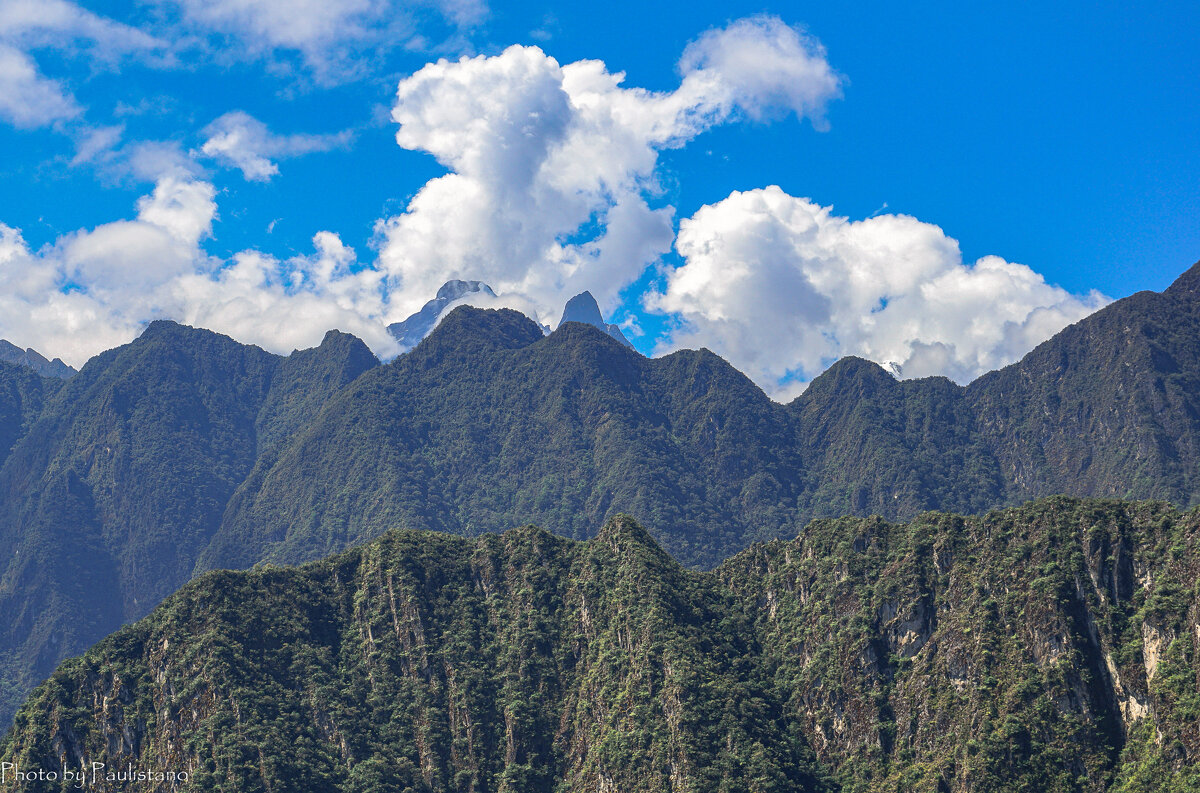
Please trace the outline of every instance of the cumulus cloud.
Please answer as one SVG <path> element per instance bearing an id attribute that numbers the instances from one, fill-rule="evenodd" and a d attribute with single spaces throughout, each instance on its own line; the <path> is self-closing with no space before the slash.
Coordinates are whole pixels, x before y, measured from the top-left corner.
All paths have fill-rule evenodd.
<path id="1" fill-rule="evenodd" d="M 833 360 L 848 354 L 899 365 L 905 378 L 941 374 L 963 383 L 989 370 L 1011 363 L 1047 337 L 1108 303 L 1098 292 L 1078 297 L 1050 284 L 1028 267 L 991 256 L 965 264 L 957 243 L 938 227 L 905 215 L 881 214 L 857 222 L 834 214 L 831 209 L 771 187 L 733 194 L 681 221 L 676 247 L 685 264 L 665 273 L 664 288 L 647 296 L 648 308 L 676 315 L 681 321 L 663 347 L 706 346 L 727 358 L 777 398 L 791 396 Z"/>
<path id="2" fill-rule="evenodd" d="M 611 73 L 603 62 L 588 60 L 562 65 L 536 47 L 513 46 L 496 56 L 437 61 L 400 82 L 392 117 L 400 126 L 396 141 L 404 148 L 429 152 L 451 172 L 425 184 L 402 214 L 379 223 L 380 267 L 400 294 L 392 306 L 398 318 L 413 310 L 448 277 L 483 279 L 502 292 L 522 294 L 538 306 L 542 318 L 552 318 L 566 297 L 589 288 L 605 304 L 669 249 L 674 236 L 672 207 L 653 207 L 659 151 L 682 145 L 709 128 L 742 114 L 760 116 L 770 108 L 819 118 L 825 103 L 838 95 L 839 83 L 818 44 L 773 17 L 743 21 L 705 35 L 685 51 L 680 87 L 667 93 L 623 86 L 624 73 Z M 769 67 L 759 73 L 746 67 L 743 52 L 754 47 Z"/>
<path id="3" fill-rule="evenodd" d="M 208 257 L 200 244 L 209 235 L 217 212 L 214 187 L 205 181 L 181 176 L 165 176 L 137 204 L 136 217 L 68 234 L 42 250 L 33 252 L 16 229 L 0 223 L 0 337 L 56 355 L 77 366 L 100 351 L 132 340 L 150 319 L 168 318 L 226 333 L 240 340 L 282 352 L 318 344 L 327 329 L 337 327 L 360 336 L 382 354 L 397 352 L 382 323 L 386 299 L 380 277 L 373 269 L 356 266 L 355 253 L 330 232 L 317 233 L 312 254 L 280 260 L 255 251 L 243 251 L 227 262 Z"/>
<path id="4" fill-rule="evenodd" d="M 206 140 L 200 150 L 200 155 L 212 158 L 225 165 L 239 169 L 248 181 L 267 181 L 279 171 L 274 160 L 328 150 L 347 145 L 352 135 L 347 131 L 329 135 L 300 134 L 284 136 L 273 134 L 265 124 L 242 111 L 233 111 L 218 118 L 205 129 Z"/>

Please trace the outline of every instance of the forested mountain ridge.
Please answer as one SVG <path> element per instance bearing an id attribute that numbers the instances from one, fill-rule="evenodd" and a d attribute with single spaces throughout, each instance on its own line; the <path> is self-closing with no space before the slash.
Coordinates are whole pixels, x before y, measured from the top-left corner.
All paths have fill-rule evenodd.
<path id="1" fill-rule="evenodd" d="M 1160 498 L 1183 504 L 1200 503 L 1200 263 L 1183 274 L 1164 293 L 1142 292 L 1121 300 L 1067 328 L 1012 365 L 980 377 L 965 389 L 984 443 L 999 463 L 1012 501 L 1055 492 L 1123 497 Z"/>
<path id="2" fill-rule="evenodd" d="M 906 518 L 931 508 L 970 513 L 1060 492 L 1080 496 L 1155 497 L 1190 506 L 1200 499 L 1200 310 L 1200 264 L 1163 294 L 1140 293 L 1099 311 L 1039 346 L 1020 362 L 962 387 L 940 377 L 899 381 L 875 364 L 851 357 L 837 362 L 786 407 L 771 402 L 745 377 L 706 349 L 650 359 L 612 344 L 583 325 L 569 323 L 543 340 L 533 322 L 513 313 L 459 307 L 416 349 L 335 398 L 270 472 L 240 490 L 202 567 L 243 566 L 261 558 L 287 563 L 311 560 L 397 525 L 472 534 L 533 521 L 565 536 L 582 537 L 609 515 L 623 510 L 647 520 L 667 550 L 687 564 L 711 567 L 754 540 L 793 534 L 812 518 L 851 514 Z M 509 339 L 498 347 L 471 339 Z"/>
<path id="3" fill-rule="evenodd" d="M 320 347 L 282 358 L 207 331 L 161 321 L 130 345 L 100 355 L 66 383 L 35 379 L 0 368 L 0 442 L 12 438 L 0 476 L 0 540 L 14 551 L 0 570 L 0 608 L 15 616 L 0 629 L 0 719 L 59 661 L 148 610 L 194 574 L 207 569 L 314 560 L 398 527 L 478 534 L 533 522 L 559 535 L 583 539 L 617 512 L 639 516 L 666 550 L 686 565 L 712 568 L 753 541 L 794 536 L 813 518 L 858 514 L 905 520 L 931 508 L 971 514 L 1053 493 L 1168 499 L 1184 507 L 1200 500 L 1200 317 L 1199 265 L 1162 294 L 1142 293 L 1116 302 L 1045 342 L 1020 362 L 962 387 L 942 378 L 900 381 L 860 358 L 840 360 L 789 405 L 775 404 L 740 372 L 706 349 L 647 359 L 587 325 L 570 321 L 550 335 L 518 312 L 459 307 L 412 351 L 381 367 L 359 339 L 332 331 Z"/>
<path id="4" fill-rule="evenodd" d="M 283 358 L 210 332 L 157 321 L 134 343 L 99 355 L 56 391 L 0 468 L 0 543 L 11 551 L 0 570 L 0 612 L 8 617 L 0 627 L 0 713 L 6 720 L 21 696 L 63 657 L 82 650 L 128 620 L 142 616 L 191 577 L 195 561 L 216 530 L 231 494 L 251 471 L 260 450 L 268 452 L 286 440 L 329 395 L 376 361 L 360 340 L 332 332 L 321 347 Z"/>
<path id="5" fill-rule="evenodd" d="M 646 359 L 588 325 L 570 322 L 544 339 L 538 326 L 517 312 L 460 307 L 411 353 L 367 374 L 336 397 L 263 478 L 238 492 L 202 565 L 241 568 L 261 559 L 291 563 L 317 558 L 395 526 L 473 534 L 520 524 L 530 515 L 555 533 L 583 539 L 617 509 L 646 515 L 665 527 L 659 537 L 670 552 L 687 562 L 711 565 L 747 542 L 763 511 L 773 512 L 768 537 L 787 519 L 800 463 L 792 454 L 791 428 L 780 410 L 744 376 L 710 352 L 680 352 L 662 359 Z"/>
<path id="6" fill-rule="evenodd" d="M 255 791 L 895 791 L 1185 791 L 1200 785 L 1200 658 L 1200 512 L 1180 513 L 1164 504 L 1054 498 L 978 518 L 928 513 L 906 526 L 868 517 L 818 521 L 797 538 L 753 546 L 709 574 L 683 569 L 628 517 L 615 517 L 591 540 L 577 543 L 531 527 L 470 539 L 439 533 L 397 531 L 338 556 L 302 567 L 207 573 L 164 602 L 155 612 L 60 667 L 29 699 L 0 750 L 0 759 L 23 769 L 88 766 L 189 774 L 181 790 Z M 155 791 L 154 784 L 103 784 L 94 790 Z M 67 785 L 27 783 L 6 790 L 67 791 Z"/>

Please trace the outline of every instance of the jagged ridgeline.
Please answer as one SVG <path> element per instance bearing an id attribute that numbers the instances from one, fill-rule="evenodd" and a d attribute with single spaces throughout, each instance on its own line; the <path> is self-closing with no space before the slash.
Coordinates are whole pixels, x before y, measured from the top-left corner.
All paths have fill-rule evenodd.
<path id="1" fill-rule="evenodd" d="M 1169 500 L 1183 507 L 1200 502 L 1200 270 L 1197 265 L 1162 294 L 1139 292 L 1070 327 L 1015 364 L 962 387 L 942 378 L 898 381 L 867 360 L 845 359 L 820 376 L 792 404 L 778 405 L 720 357 L 701 349 L 648 360 L 594 327 L 570 320 L 549 336 L 518 312 L 457 308 L 411 352 L 383 367 L 356 338 L 332 331 L 320 347 L 281 357 L 210 332 L 158 321 L 132 344 L 101 354 L 67 382 L 0 367 L 0 504 L 0 544 L 9 551 L 0 572 L 0 629 L 0 724 L 7 724 L 19 700 L 59 662 L 147 611 L 201 570 L 315 560 L 398 527 L 474 535 L 533 522 L 559 535 L 582 539 L 620 511 L 639 516 L 669 553 L 689 567 L 711 568 L 756 540 L 794 536 L 811 518 L 853 514 L 906 520 L 929 508 L 972 514 L 1054 493 Z"/>
<path id="2" fill-rule="evenodd" d="M 434 533 L 392 532 L 365 546 L 304 567 L 208 573 L 165 601 L 154 613 L 63 665 L 23 706 L 0 758 L 22 772 L 83 766 L 189 776 L 181 790 L 260 791 L 1084 791 L 1191 791 L 1200 786 L 1200 694 L 1198 688 L 1200 512 L 1181 514 L 1162 504 L 1056 498 L 974 519 L 931 513 L 906 526 L 868 517 L 818 521 L 797 539 L 756 545 L 708 574 L 683 569 L 629 518 L 614 518 L 592 541 L 574 542 L 531 527 L 469 539 Z M 61 782 L 11 782 L 5 791 L 67 790 Z M 103 781 L 94 790 L 151 791 L 173 787 Z"/>

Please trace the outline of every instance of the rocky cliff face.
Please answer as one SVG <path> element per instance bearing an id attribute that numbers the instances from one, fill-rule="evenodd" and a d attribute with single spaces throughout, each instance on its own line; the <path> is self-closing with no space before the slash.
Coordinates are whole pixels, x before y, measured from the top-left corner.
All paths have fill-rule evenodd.
<path id="1" fill-rule="evenodd" d="M 633 346 L 628 340 L 617 325 L 605 322 L 604 318 L 594 297 L 588 290 L 573 297 L 566 303 L 559 323 L 560 328 L 566 322 L 578 322 L 596 327 L 628 348 L 633 350 Z"/>
<path id="2" fill-rule="evenodd" d="M 1192 790 L 1200 781 L 1200 690 L 1196 640 L 1200 625 L 1200 513 L 1181 514 L 1161 504 L 1055 499 L 974 519 L 933 513 L 904 526 L 875 519 L 820 520 L 795 540 L 756 545 L 710 574 L 684 571 L 627 517 L 613 520 L 590 542 L 572 542 L 532 528 L 470 539 L 416 532 L 391 533 L 361 548 L 304 568 L 209 573 L 166 601 L 155 613 L 62 666 L 22 709 L 0 759 L 24 769 L 88 766 L 188 772 L 192 790 L 729 791 L 885 790 L 1012 791 Z M 59 790 L 63 787 L 24 782 L 6 790 Z M 148 782 L 96 790 L 164 790 Z"/>

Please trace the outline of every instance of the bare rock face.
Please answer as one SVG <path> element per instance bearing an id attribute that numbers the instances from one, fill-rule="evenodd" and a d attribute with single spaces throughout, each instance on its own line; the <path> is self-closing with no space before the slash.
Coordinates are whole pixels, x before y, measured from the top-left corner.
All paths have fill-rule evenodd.
<path id="1" fill-rule="evenodd" d="M 627 347 L 633 350 L 633 346 L 628 340 L 617 325 L 606 323 L 594 297 L 589 291 L 585 291 L 570 299 L 565 305 L 559 327 L 568 322 L 579 322 L 593 326 L 601 330 Z"/>

